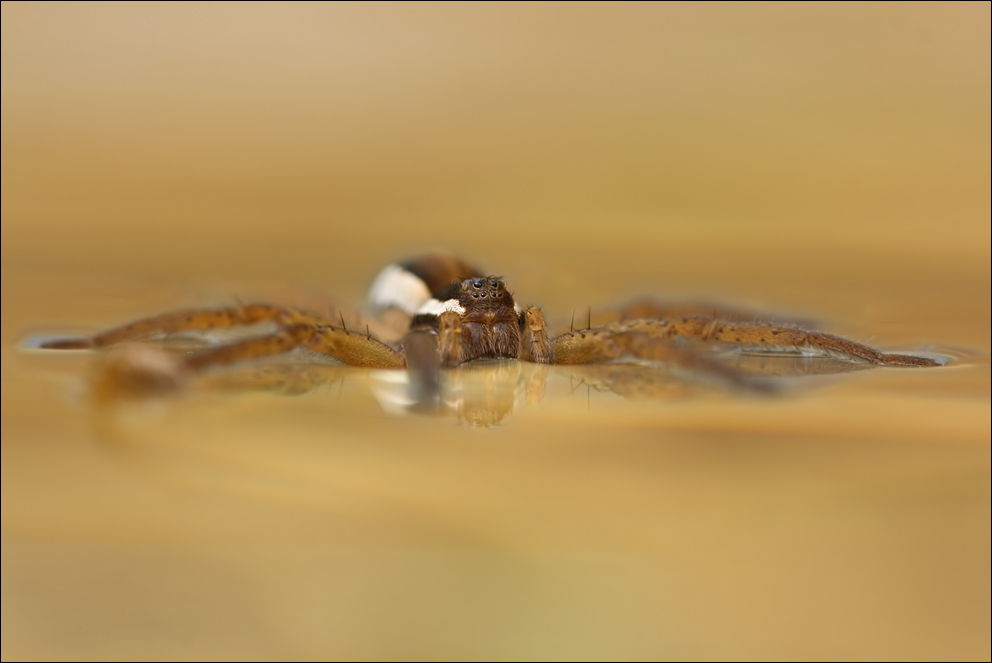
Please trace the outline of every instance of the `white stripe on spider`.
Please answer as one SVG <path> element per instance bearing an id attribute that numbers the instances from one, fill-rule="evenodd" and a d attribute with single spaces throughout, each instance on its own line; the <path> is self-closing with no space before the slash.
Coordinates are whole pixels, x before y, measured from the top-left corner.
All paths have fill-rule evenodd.
<path id="1" fill-rule="evenodd" d="M 409 315 L 415 315 L 421 307 L 431 298 L 431 294 L 427 286 L 419 277 L 396 264 L 390 264 L 385 267 L 374 280 L 370 288 L 368 298 L 372 306 L 378 308 L 386 308 L 392 306 L 399 308 Z"/>
<path id="2" fill-rule="evenodd" d="M 442 313 L 449 311 L 457 312 L 460 315 L 465 313 L 466 309 L 459 304 L 458 300 L 454 299 L 450 299 L 443 302 L 432 298 L 427 301 L 416 311 L 417 315 L 427 315 L 438 316 Z"/>

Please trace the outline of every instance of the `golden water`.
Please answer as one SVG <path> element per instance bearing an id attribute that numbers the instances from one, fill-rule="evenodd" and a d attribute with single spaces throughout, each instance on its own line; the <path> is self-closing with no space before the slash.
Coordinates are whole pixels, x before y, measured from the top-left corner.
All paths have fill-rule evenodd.
<path id="1" fill-rule="evenodd" d="M 2 446 L 2 658 L 191 657 L 869 657 L 990 657 L 989 5 L 934 6 L 654 7 L 267 7 L 56 6 L 3 4 Z M 497 425 L 471 426 L 472 416 L 396 416 L 379 406 L 376 374 L 323 366 L 316 387 L 294 396 L 206 381 L 179 397 L 97 407 L 88 396 L 95 358 L 84 353 L 34 353 L 21 345 L 32 333 L 93 331 L 174 307 L 259 299 L 316 306 L 358 304 L 380 265 L 432 245 L 453 249 L 506 278 L 521 302 L 539 304 L 558 328 L 635 294 L 699 297 L 816 320 L 823 328 L 887 348 L 944 352 L 958 361 L 933 370 L 876 369 L 802 379 L 771 399 L 676 383 L 624 398 L 565 368 L 551 368 L 541 399 L 518 395 L 536 367 L 485 366 L 463 371 L 465 380 L 509 379 L 489 391 Z"/>

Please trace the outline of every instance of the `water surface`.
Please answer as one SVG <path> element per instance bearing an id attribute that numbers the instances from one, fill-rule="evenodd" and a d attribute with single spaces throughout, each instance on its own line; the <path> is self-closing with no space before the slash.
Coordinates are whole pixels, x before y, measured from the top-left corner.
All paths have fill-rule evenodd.
<path id="1" fill-rule="evenodd" d="M 989 658 L 990 611 L 989 5 L 750 8 L 577 6 L 565 17 L 548 7 L 396 7 L 381 13 L 369 6 L 200 8 L 3 5 L 2 445 L 3 658 L 394 657 Z M 797 318 L 886 349 L 946 353 L 958 361 L 931 370 L 875 369 L 801 377 L 810 364 L 747 356 L 754 369 L 782 374 L 791 386 L 773 398 L 627 372 L 623 376 L 498 365 L 466 369 L 467 380 L 501 377 L 487 404 L 442 417 L 392 415 L 376 399 L 377 375 L 354 369 L 291 370 L 280 391 L 217 374 L 175 397 L 99 406 L 89 396 L 96 358 L 86 353 L 38 353 L 22 347 L 32 334 L 91 332 L 172 308 L 261 300 L 311 306 L 360 306 L 370 279 L 384 263 L 429 247 L 449 247 L 506 279 L 522 302 L 540 305 L 558 330 L 636 294 L 707 300 Z M 541 378 L 543 398 L 527 398 L 527 384 Z"/>

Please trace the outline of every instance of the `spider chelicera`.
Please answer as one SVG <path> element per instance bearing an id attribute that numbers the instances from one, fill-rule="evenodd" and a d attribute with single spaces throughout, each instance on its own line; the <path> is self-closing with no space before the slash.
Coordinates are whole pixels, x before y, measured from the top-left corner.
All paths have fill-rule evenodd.
<path id="1" fill-rule="evenodd" d="M 672 310 L 652 302 L 629 306 L 607 323 L 550 336 L 541 308 L 519 306 L 502 278 L 485 274 L 467 263 L 446 253 L 433 253 L 385 267 L 375 279 L 369 293 L 370 305 L 378 316 L 400 316 L 406 331 L 397 338 L 380 340 L 331 317 L 304 310 L 257 303 L 228 308 L 181 310 L 147 318 L 85 338 L 57 339 L 40 345 L 52 349 L 100 348 L 183 333 L 223 329 L 267 323 L 276 327 L 272 332 L 175 356 L 165 364 L 140 360 L 124 366 L 125 384 L 169 384 L 215 367 L 286 353 L 300 347 L 348 365 L 380 369 L 408 369 L 412 384 L 436 392 L 440 372 L 480 359 L 516 359 L 537 364 L 575 365 L 614 362 L 628 357 L 635 361 L 665 363 L 744 385 L 747 377 L 700 349 L 703 342 L 737 346 L 750 350 L 834 357 L 845 361 L 886 366 L 928 367 L 940 364 L 931 358 L 889 353 L 841 337 L 792 325 L 739 321 L 740 315 L 673 314 Z"/>

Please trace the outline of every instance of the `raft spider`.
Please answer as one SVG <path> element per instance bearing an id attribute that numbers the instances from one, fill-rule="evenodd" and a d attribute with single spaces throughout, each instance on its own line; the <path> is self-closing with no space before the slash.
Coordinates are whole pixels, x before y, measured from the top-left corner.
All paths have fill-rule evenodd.
<path id="1" fill-rule="evenodd" d="M 348 328 L 344 321 L 304 310 L 257 303 L 227 308 L 179 310 L 144 319 L 85 338 L 61 339 L 45 342 L 41 347 L 56 349 L 102 348 L 177 334 L 269 323 L 276 331 L 185 353 L 166 366 L 137 363 L 125 366 L 123 384 L 166 384 L 213 368 L 285 353 L 300 347 L 348 365 L 379 369 L 408 369 L 412 384 L 436 393 L 439 373 L 479 359 L 514 359 L 537 364 L 575 365 L 614 362 L 628 357 L 635 361 L 664 363 L 719 378 L 733 384 L 747 384 L 746 376 L 700 349 L 703 343 L 716 343 L 765 352 L 786 352 L 833 357 L 852 362 L 888 366 L 931 367 L 940 363 L 927 357 L 887 353 L 843 337 L 790 325 L 735 321 L 729 316 L 699 313 L 671 315 L 671 311 L 651 302 L 626 308 L 612 322 L 550 336 L 541 308 L 519 306 L 501 277 L 488 275 L 450 254 L 432 253 L 384 268 L 373 282 L 369 294 L 370 306 L 380 315 L 402 316 L 406 331 L 398 339 L 379 339 L 367 330 Z"/>

